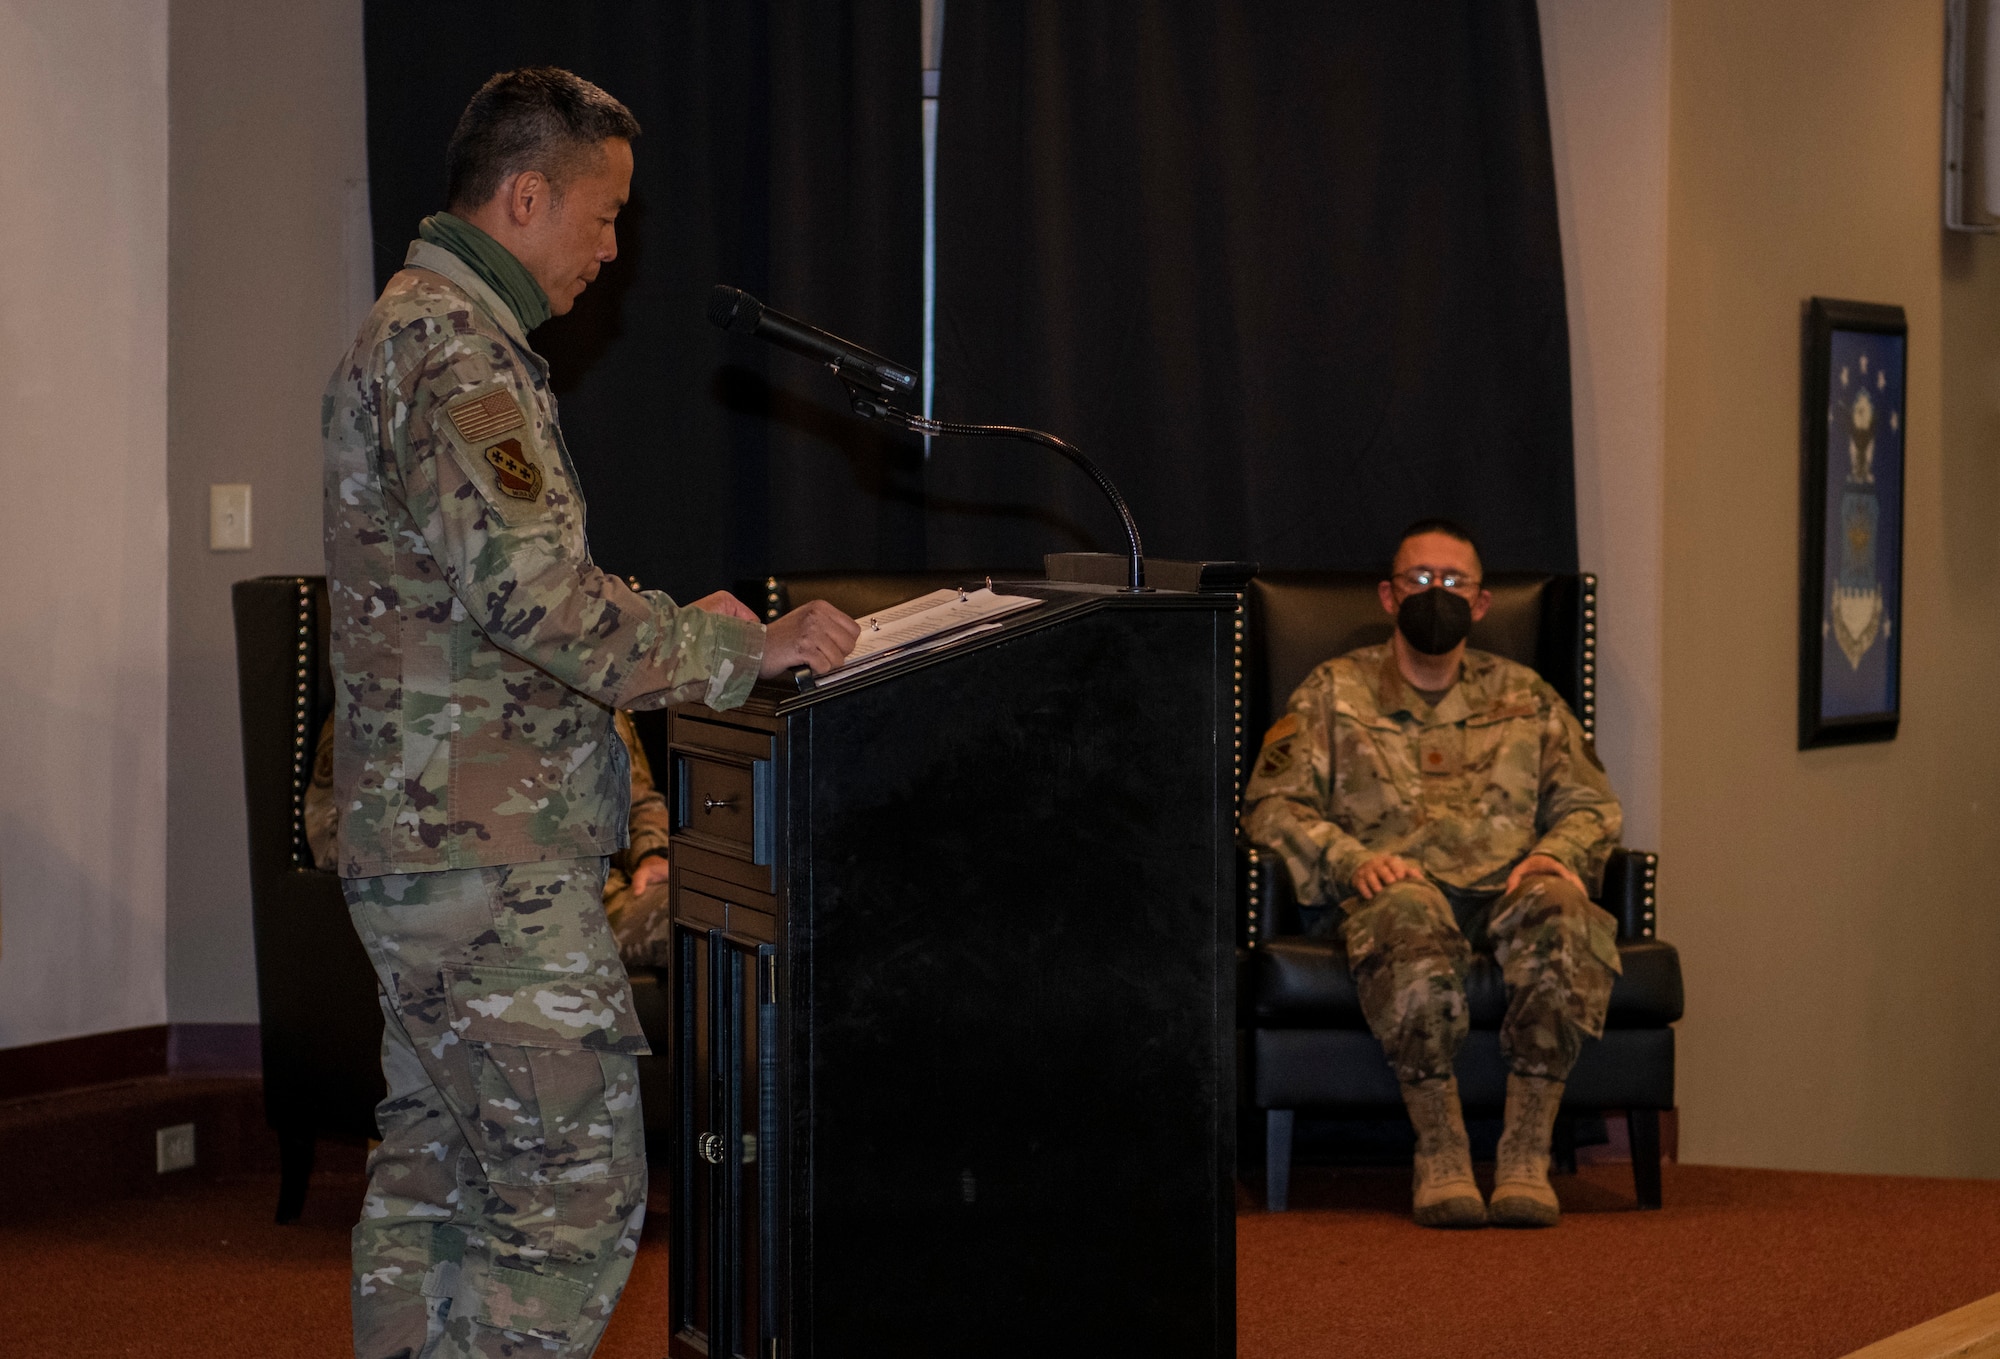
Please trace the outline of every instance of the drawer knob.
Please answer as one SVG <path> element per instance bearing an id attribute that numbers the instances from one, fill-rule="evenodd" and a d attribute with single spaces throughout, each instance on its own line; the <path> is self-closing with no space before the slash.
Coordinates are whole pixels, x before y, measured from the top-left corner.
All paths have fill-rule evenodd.
<path id="1" fill-rule="evenodd" d="M 713 1165 L 721 1165 L 725 1159 L 726 1147 L 725 1138 L 713 1132 L 708 1132 L 700 1135 L 697 1141 L 697 1150 L 703 1159 Z"/>
<path id="2" fill-rule="evenodd" d="M 736 802 L 735 796 L 719 799 L 704 797 L 703 806 L 705 811 L 711 811 L 721 808 L 733 807 Z"/>

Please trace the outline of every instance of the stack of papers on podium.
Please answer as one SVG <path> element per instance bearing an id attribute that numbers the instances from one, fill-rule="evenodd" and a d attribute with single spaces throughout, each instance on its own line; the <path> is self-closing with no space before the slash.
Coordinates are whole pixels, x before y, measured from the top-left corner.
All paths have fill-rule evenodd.
<path id="1" fill-rule="evenodd" d="M 856 620 L 862 628 L 857 643 L 843 665 L 815 680 L 820 687 L 847 679 L 906 657 L 952 645 L 999 628 L 999 618 L 1041 604 L 1041 600 L 1029 597 L 996 594 L 990 587 L 969 591 L 942 589 Z"/>

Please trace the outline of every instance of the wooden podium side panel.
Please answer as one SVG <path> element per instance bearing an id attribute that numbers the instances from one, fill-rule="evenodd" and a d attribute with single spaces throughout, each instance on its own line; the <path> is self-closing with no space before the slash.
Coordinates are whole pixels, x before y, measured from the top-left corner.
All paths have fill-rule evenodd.
<path id="1" fill-rule="evenodd" d="M 810 1081 L 810 1118 L 796 1127 L 804 1203 L 795 1204 L 797 1352 L 820 1356 L 1145 1354 L 1154 1359 L 1234 1353 L 1231 845 L 1226 615 L 1204 607 L 1103 609 L 812 707 L 793 719 L 794 752 L 809 751 L 810 845 L 792 844 L 793 949 L 808 970 L 811 1023 L 795 1027 L 790 1053 Z"/>

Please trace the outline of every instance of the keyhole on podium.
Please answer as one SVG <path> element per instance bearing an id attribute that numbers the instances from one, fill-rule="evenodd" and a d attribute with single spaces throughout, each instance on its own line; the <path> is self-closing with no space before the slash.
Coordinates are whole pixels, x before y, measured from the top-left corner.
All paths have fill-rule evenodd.
<path id="1" fill-rule="evenodd" d="M 968 1205 L 972 1204 L 976 1201 L 977 1193 L 977 1181 L 972 1171 L 968 1168 L 963 1170 L 960 1177 L 960 1191 L 963 1202 Z"/>

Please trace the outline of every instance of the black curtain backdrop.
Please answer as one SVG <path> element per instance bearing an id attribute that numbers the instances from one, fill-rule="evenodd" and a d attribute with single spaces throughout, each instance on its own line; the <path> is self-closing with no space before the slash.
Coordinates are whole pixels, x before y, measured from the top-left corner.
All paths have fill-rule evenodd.
<path id="1" fill-rule="evenodd" d="M 1534 0 L 1181 1 L 949 0 L 942 68 L 938 205 L 938 399 L 941 418 L 1025 423 L 1055 431 L 1097 458 L 1128 496 L 1151 556 L 1251 557 L 1270 567 L 1378 567 L 1404 524 L 1424 514 L 1453 515 L 1483 536 L 1489 568 L 1576 569 L 1567 323 L 1548 120 Z M 1116 518 L 1079 474 L 1046 453 L 940 442 L 932 456 L 930 550 L 940 561 L 1023 561 L 1047 550 L 1122 546 Z"/>
<path id="2" fill-rule="evenodd" d="M 370 0 L 365 9 L 370 177 L 378 283 L 396 270 L 422 216 L 444 207 L 444 148 L 466 100 L 491 73 L 527 64 L 572 68 L 627 103 L 641 123 L 632 200 L 619 224 L 620 254 L 567 317 L 554 319 L 531 337 L 552 364 L 565 432 L 585 487 L 593 552 L 603 566 L 685 599 L 772 571 L 843 565 L 912 570 L 926 565 L 919 443 L 854 421 L 831 375 L 754 342 L 724 335 L 704 319 L 709 288 L 724 281 L 886 353 L 915 361 L 920 345 L 921 158 L 917 0 L 720 0 L 665 4 L 492 0 L 417 5 Z"/>
<path id="3" fill-rule="evenodd" d="M 1547 115 L 1534 0 L 1184 1 L 949 0 L 942 89 L 938 205 L 938 415 L 1047 427 L 1097 457 L 1129 496 L 1151 555 L 1255 558 L 1270 567 L 1376 567 L 1410 518 L 1449 513 L 1483 535 L 1491 568 L 1576 567 L 1567 329 Z M 586 487 L 593 547 L 603 565 L 686 598 L 771 571 L 1028 565 L 1046 551 L 1123 546 L 1115 516 L 1076 469 L 1030 445 L 938 440 L 927 462 L 917 440 L 853 420 L 832 377 L 797 358 L 714 330 L 703 317 L 709 287 L 722 282 L 911 364 L 920 357 L 921 180 L 917 0 L 370 4 L 366 10 L 371 182 L 378 277 L 394 272 L 421 216 L 442 207 L 444 146 L 467 97 L 493 71 L 535 62 L 569 66 L 624 99 L 645 126 L 618 261 L 534 342 L 553 360 L 565 428 Z"/>

